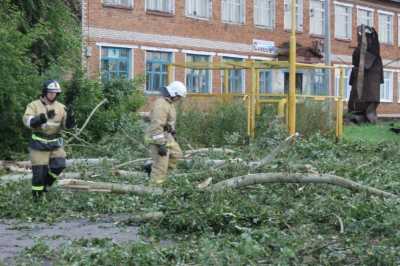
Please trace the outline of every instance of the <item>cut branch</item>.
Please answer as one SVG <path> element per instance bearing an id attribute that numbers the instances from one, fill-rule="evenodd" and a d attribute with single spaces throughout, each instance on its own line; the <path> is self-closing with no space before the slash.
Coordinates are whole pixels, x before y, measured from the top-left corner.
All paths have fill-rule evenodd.
<path id="1" fill-rule="evenodd" d="M 108 102 L 108 100 L 107 99 L 103 99 L 91 112 L 81 128 L 77 130 L 77 132 L 74 136 L 75 138 L 78 137 L 87 125 L 89 122 L 91 118 L 100 106 Z M 65 142 L 69 143 L 71 140 L 72 142 L 73 137 L 72 137 Z"/>
<path id="2" fill-rule="evenodd" d="M 214 152 L 218 152 L 227 154 L 231 154 L 235 153 L 235 151 L 230 149 L 220 148 L 199 148 L 201 149 L 189 150 L 184 151 L 184 157 L 187 158 L 192 156 L 196 154 L 203 153 Z"/>
<path id="3" fill-rule="evenodd" d="M 133 193 L 139 195 L 144 195 L 149 194 L 156 195 L 160 195 L 164 193 L 163 189 L 155 187 L 148 187 L 141 185 L 117 184 L 118 183 L 99 182 L 85 181 L 73 179 L 63 179 L 58 182 L 57 186 L 63 188 L 82 191 L 93 192 L 103 192 L 123 194 L 124 193 Z"/>
<path id="4" fill-rule="evenodd" d="M 308 175 L 296 173 L 291 174 L 287 173 L 260 173 L 258 174 L 251 174 L 243 176 L 236 177 L 226 180 L 220 182 L 210 187 L 209 186 L 209 190 L 216 191 L 221 191 L 229 188 L 234 189 L 257 184 L 278 183 L 294 183 L 327 184 L 334 185 L 348 189 L 357 192 L 365 192 L 373 195 L 387 197 L 397 197 L 399 196 L 388 192 L 377 189 L 348 180 L 342 177 L 331 175 L 318 175 L 308 174 Z"/>
<path id="5" fill-rule="evenodd" d="M 296 133 L 295 134 L 288 137 L 274 149 L 265 157 L 262 159 L 258 161 L 252 162 L 249 163 L 249 167 L 254 170 L 259 168 L 269 163 L 275 159 L 278 154 L 284 150 L 290 145 L 291 141 L 299 135 L 300 134 Z"/>

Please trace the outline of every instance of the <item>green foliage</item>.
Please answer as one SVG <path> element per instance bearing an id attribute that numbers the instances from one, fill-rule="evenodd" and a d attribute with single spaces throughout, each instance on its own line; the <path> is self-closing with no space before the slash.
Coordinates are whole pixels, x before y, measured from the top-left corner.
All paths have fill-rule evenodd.
<path id="1" fill-rule="evenodd" d="M 73 68 L 80 64 L 80 42 L 79 23 L 74 19 L 69 10 L 61 0 L 51 1 L 35 1 L 31 0 L 21 1 L 3 0 L 0 5 L 0 88 L 0 123 L 2 127 L 0 134 L 1 141 L 0 146 L 0 158 L 11 158 L 17 153 L 26 150 L 26 146 L 28 131 L 23 128 L 22 122 L 22 115 L 27 104 L 40 94 L 42 80 L 49 78 L 61 78 Z"/>
<path id="2" fill-rule="evenodd" d="M 335 121 L 336 117 L 334 108 L 332 106 L 333 102 L 328 100 L 319 102 L 320 101 L 309 100 L 305 99 L 303 103 L 298 103 L 296 109 L 296 131 L 303 135 L 307 137 L 311 136 L 317 133 L 333 136 L 336 126 Z"/>
<path id="3" fill-rule="evenodd" d="M 132 123 L 136 120 L 135 113 L 144 103 L 144 98 L 143 94 L 139 89 L 143 82 L 143 78 L 140 77 L 133 80 L 113 80 L 103 84 L 98 81 L 85 79 L 81 72 L 77 72 L 71 81 L 65 83 L 65 101 L 73 109 L 76 116 L 78 126 L 82 126 L 92 111 L 103 99 L 107 99 L 108 102 L 100 107 L 93 116 L 85 129 L 88 141 L 98 142 L 103 137 L 110 135 L 115 134 L 120 126 L 125 124 L 126 120 Z"/>
<path id="4" fill-rule="evenodd" d="M 216 105 L 206 112 L 202 112 L 195 108 L 188 107 L 186 110 L 178 110 L 177 129 L 178 139 L 183 140 L 187 143 L 190 143 L 202 146 L 222 146 L 226 144 L 242 144 L 246 141 L 247 135 L 247 120 L 246 110 L 242 103 L 233 102 L 228 104 L 218 104 Z"/>

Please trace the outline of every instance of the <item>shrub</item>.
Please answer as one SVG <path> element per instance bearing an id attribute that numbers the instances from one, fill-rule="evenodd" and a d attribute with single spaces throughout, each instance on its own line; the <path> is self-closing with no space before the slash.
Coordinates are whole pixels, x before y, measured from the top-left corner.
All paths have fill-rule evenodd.
<path id="1" fill-rule="evenodd" d="M 247 137 L 247 118 L 245 106 L 241 103 L 236 103 L 234 102 L 226 104 L 220 103 L 212 107 L 206 112 L 200 111 L 192 107 L 184 110 L 178 110 L 177 130 L 179 139 L 184 141 L 203 146 L 211 146 L 213 145 L 220 146 L 228 144 L 240 144 L 244 143 Z"/>

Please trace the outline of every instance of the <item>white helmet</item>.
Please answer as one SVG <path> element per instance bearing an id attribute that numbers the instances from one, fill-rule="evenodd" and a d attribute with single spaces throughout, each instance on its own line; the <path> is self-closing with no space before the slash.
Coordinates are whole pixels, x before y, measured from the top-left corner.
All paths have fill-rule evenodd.
<path id="1" fill-rule="evenodd" d="M 186 97 L 187 92 L 187 88 L 186 87 L 182 82 L 178 81 L 173 81 L 173 82 L 169 84 L 166 88 L 171 98 L 172 97 L 180 96 L 182 97 Z"/>

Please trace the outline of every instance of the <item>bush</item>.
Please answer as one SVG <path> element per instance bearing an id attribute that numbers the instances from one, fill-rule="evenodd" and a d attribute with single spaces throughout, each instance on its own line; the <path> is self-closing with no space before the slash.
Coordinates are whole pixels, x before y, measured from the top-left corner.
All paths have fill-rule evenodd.
<path id="1" fill-rule="evenodd" d="M 192 107 L 184 110 L 181 107 L 178 111 L 177 125 L 178 139 L 183 140 L 190 143 L 202 146 L 222 146 L 228 144 L 241 144 L 245 143 L 247 136 L 247 116 L 245 106 L 241 103 L 234 103 L 222 104 L 222 103 L 214 106 L 207 112 L 200 111 Z"/>
<path id="2" fill-rule="evenodd" d="M 311 136 L 317 133 L 324 135 L 330 135 L 335 133 L 335 111 L 332 107 L 332 102 L 328 101 L 324 101 L 320 102 L 310 100 L 306 100 L 302 103 L 298 103 L 296 111 L 296 131 L 303 135 L 307 137 Z"/>
<path id="3" fill-rule="evenodd" d="M 89 123 L 85 129 L 85 133 L 88 140 L 96 142 L 106 135 L 116 133 L 121 124 L 125 124 L 130 118 L 133 123 L 136 119 L 134 112 L 138 110 L 144 103 L 144 98 L 143 94 L 139 89 L 144 81 L 141 77 L 133 80 L 114 80 L 104 83 L 84 78 L 79 71 L 70 82 L 66 82 L 65 86 L 66 88 L 64 100 L 67 105 L 72 106 L 76 115 L 77 125 L 81 127 L 92 111 L 103 99 L 107 99 L 108 102 L 100 107 L 92 117 Z"/>

